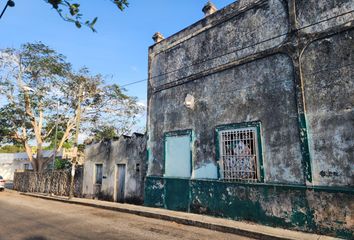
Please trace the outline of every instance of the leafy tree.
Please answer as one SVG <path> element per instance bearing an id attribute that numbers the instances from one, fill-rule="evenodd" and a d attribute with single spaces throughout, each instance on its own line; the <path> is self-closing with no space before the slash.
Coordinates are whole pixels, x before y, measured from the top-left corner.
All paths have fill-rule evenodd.
<path id="1" fill-rule="evenodd" d="M 0 153 L 14 153 L 23 152 L 24 150 L 23 146 L 19 145 L 5 145 L 0 148 Z"/>
<path id="2" fill-rule="evenodd" d="M 107 140 L 112 139 L 119 136 L 117 133 L 116 128 L 112 126 L 102 126 L 102 127 L 95 129 L 93 129 L 92 133 L 92 137 L 94 141 L 96 141 Z"/>
<path id="3" fill-rule="evenodd" d="M 45 0 L 45 2 L 46 2 L 52 6 L 58 13 L 61 18 L 66 21 L 73 23 L 79 28 L 83 25 L 87 26 L 88 27 L 94 31 L 96 31 L 94 27 L 96 23 L 98 18 L 96 17 L 92 20 L 83 20 L 83 15 L 80 10 L 80 5 L 79 0 Z M 109 0 L 121 11 L 123 11 L 129 4 L 127 0 Z"/>
<path id="4" fill-rule="evenodd" d="M 53 129 L 49 129 L 45 132 L 45 125 L 50 119 L 52 108 L 54 102 L 51 96 L 51 89 L 57 79 L 64 76 L 70 70 L 70 65 L 65 62 L 63 56 L 57 53 L 43 44 L 24 44 L 20 50 L 12 49 L 6 49 L 0 52 L 0 62 L 0 93 L 7 98 L 7 104 L 1 108 L 1 121 L 7 132 L 6 139 L 23 145 L 34 168 L 38 170 L 43 170 L 44 164 L 42 154 L 42 147 L 49 134 Z M 31 149 L 28 142 L 34 138 L 37 142 L 37 157 L 33 158 Z"/>
<path id="5" fill-rule="evenodd" d="M 128 132 L 134 124 L 136 117 L 143 109 L 137 104 L 137 99 L 126 95 L 118 85 L 105 85 L 102 75 L 91 75 L 88 69 L 84 68 L 77 71 L 73 71 L 70 64 L 66 62 L 65 57 L 42 43 L 24 44 L 20 49 L 5 49 L 0 52 L 0 95 L 6 98 L 6 103 L 1 107 L 0 112 L 1 131 L 5 134 L 1 141 L 19 143 L 24 147 L 35 171 L 41 171 L 45 169 L 51 158 L 43 159 L 43 152 L 44 146 L 53 142 L 56 123 L 58 123 L 58 135 L 56 151 L 58 152 L 73 139 L 73 135 L 79 128 L 89 134 L 92 130 L 109 124 L 115 127 L 117 132 L 123 133 Z M 36 154 L 34 157 L 29 143 L 32 139 L 36 145 Z"/>
<path id="6" fill-rule="evenodd" d="M 48 150 L 53 150 L 58 143 L 60 142 L 64 135 L 66 127 L 65 122 L 60 119 L 60 116 L 58 116 L 58 119 L 53 119 L 53 122 L 50 123 L 49 122 L 47 127 L 50 128 L 55 128 L 55 121 L 58 120 L 58 127 L 57 132 L 54 130 L 51 132 L 47 140 L 47 142 L 50 144 L 43 149 Z M 69 149 L 73 148 L 74 144 L 72 140 L 73 139 L 67 139 L 63 144 L 62 148 L 65 149 Z"/>
<path id="7" fill-rule="evenodd" d="M 72 165 L 71 162 L 67 159 L 56 158 L 54 164 L 54 169 L 58 170 L 69 169 L 73 166 Z"/>

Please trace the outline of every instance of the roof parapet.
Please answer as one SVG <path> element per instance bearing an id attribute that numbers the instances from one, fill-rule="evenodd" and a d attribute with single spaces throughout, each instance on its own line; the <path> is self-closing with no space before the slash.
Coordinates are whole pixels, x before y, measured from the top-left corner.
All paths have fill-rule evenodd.
<path id="1" fill-rule="evenodd" d="M 216 12 L 217 10 L 216 6 L 210 1 L 208 1 L 205 6 L 204 6 L 202 10 L 205 15 L 205 17 L 206 17 Z"/>
<path id="2" fill-rule="evenodd" d="M 152 39 L 153 39 L 155 43 L 157 43 L 161 42 L 164 38 L 164 37 L 160 32 L 156 32 L 153 36 Z"/>

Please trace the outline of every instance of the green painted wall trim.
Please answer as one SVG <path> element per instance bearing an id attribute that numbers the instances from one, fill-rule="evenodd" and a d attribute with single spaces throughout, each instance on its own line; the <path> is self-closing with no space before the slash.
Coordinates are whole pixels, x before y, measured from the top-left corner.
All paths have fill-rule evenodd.
<path id="1" fill-rule="evenodd" d="M 350 194 L 354 195 L 354 188 L 352 187 L 329 186 L 322 186 L 300 185 L 290 184 L 268 183 L 258 183 L 236 182 L 229 182 L 220 180 L 204 179 L 190 179 L 191 182 L 195 181 L 204 182 L 216 182 L 222 184 L 229 184 L 241 186 L 253 186 L 257 187 L 276 188 L 285 188 L 291 190 L 298 190 L 296 189 L 303 190 L 312 190 L 318 192 L 329 192 L 335 193 L 333 192 L 341 193 Z M 182 179 L 184 178 L 179 178 L 165 177 L 159 176 L 149 176 L 146 178 L 157 179 Z M 183 179 L 188 180 L 190 178 L 185 178 Z"/>
<path id="2" fill-rule="evenodd" d="M 179 136 L 190 135 L 191 137 L 192 131 L 191 129 L 187 129 L 185 130 L 179 130 L 168 132 L 167 131 L 164 135 L 164 137 L 168 137 Z"/>
<path id="3" fill-rule="evenodd" d="M 299 114 L 300 141 L 302 158 L 302 162 L 304 175 L 305 179 L 308 183 L 312 183 L 312 176 L 311 161 L 309 149 L 309 145 L 307 128 L 306 117 L 304 113 L 300 113 L 302 114 Z"/>
<path id="4" fill-rule="evenodd" d="M 156 207 L 163 208 L 164 206 L 164 179 L 160 178 L 147 177 L 145 180 L 144 197 L 144 205 L 152 207 Z"/>
<path id="5" fill-rule="evenodd" d="M 216 157 L 215 161 L 217 166 L 217 178 L 220 179 L 221 179 L 221 178 L 220 170 L 221 172 L 220 164 L 220 160 L 219 162 L 220 156 L 220 149 L 219 145 L 220 147 L 219 137 L 219 133 L 216 127 L 215 131 L 214 138 L 216 150 Z"/>
<path id="6" fill-rule="evenodd" d="M 166 178 L 159 176 L 150 176 L 146 178 L 145 193 L 145 205 L 151 207 L 160 207 L 168 209 L 207 215 L 237 220 L 246 220 L 255 222 L 266 225 L 340 237 L 350 239 L 353 237 L 353 230 L 348 228 L 345 215 L 345 208 L 353 199 L 354 188 L 341 188 L 333 187 L 290 185 L 255 183 L 254 184 L 242 183 L 232 183 L 223 181 L 170 178 Z M 328 218 L 318 218 L 318 214 L 328 214 Z M 334 222 L 330 219 L 332 215 L 336 215 L 338 221 Z"/>
<path id="7" fill-rule="evenodd" d="M 164 197 L 165 195 L 164 202 L 164 207 L 167 209 L 176 211 L 180 211 L 189 212 L 190 206 L 190 190 L 189 179 L 168 178 L 170 179 L 164 179 Z"/>
<path id="8" fill-rule="evenodd" d="M 219 145 L 220 143 L 219 136 L 219 132 L 225 130 L 243 128 L 252 128 L 250 127 L 256 128 L 257 132 L 257 136 L 258 158 L 259 177 L 257 181 L 261 183 L 264 182 L 264 171 L 263 160 L 262 139 L 262 135 L 261 122 L 259 121 L 254 121 L 252 122 L 245 122 L 239 123 L 225 124 L 216 126 L 215 131 L 216 156 L 216 160 L 218 168 L 218 176 L 219 180 L 221 177 L 220 170 L 220 166 L 219 162 L 220 158 L 220 149 Z"/>
<path id="9" fill-rule="evenodd" d="M 146 155 L 147 153 L 146 157 L 147 155 L 146 162 L 147 164 L 149 162 L 150 152 L 151 151 L 150 148 L 147 148 Z"/>

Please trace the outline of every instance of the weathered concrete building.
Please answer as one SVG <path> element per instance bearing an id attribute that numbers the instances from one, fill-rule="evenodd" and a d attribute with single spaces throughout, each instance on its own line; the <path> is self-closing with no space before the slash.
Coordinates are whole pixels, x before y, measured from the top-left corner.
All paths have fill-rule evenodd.
<path id="1" fill-rule="evenodd" d="M 143 202 L 144 186 L 144 180 L 146 173 L 147 158 L 146 149 L 146 136 L 134 133 L 132 137 L 122 136 L 116 141 L 108 141 L 90 145 L 86 147 L 85 152 L 84 177 L 83 184 L 83 193 L 84 197 L 95 198 L 112 201 L 140 204 Z"/>
<path id="2" fill-rule="evenodd" d="M 148 174 L 145 187 L 145 205 L 211 215 L 240 220 L 248 220 L 268 225 L 351 238 L 354 230 L 353 210 L 354 176 L 354 28 L 354 0 L 240 0 L 214 13 L 211 4 L 205 7 L 206 18 L 164 40 L 161 34 L 154 35 L 155 44 L 149 48 L 148 115 Z"/>

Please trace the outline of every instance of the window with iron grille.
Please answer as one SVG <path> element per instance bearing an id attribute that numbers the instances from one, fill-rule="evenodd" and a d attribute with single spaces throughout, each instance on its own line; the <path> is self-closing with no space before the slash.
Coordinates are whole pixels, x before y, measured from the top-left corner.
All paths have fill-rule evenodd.
<path id="1" fill-rule="evenodd" d="M 229 128 L 218 131 L 219 148 L 219 152 L 221 176 L 225 181 L 237 181 L 256 182 L 260 180 L 260 176 L 259 155 L 260 149 L 258 149 L 258 135 L 259 127 L 246 127 L 244 128 Z"/>

